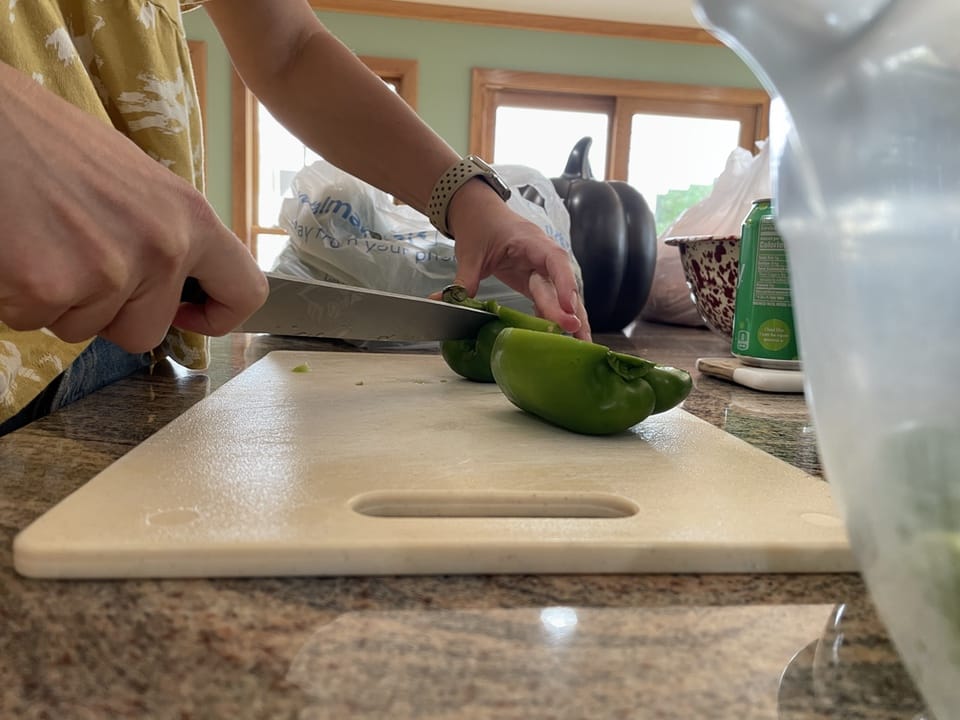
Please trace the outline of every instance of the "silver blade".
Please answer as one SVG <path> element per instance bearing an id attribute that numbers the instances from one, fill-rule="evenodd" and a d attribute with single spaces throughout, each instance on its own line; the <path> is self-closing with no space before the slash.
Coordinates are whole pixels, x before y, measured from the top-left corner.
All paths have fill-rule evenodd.
<path id="1" fill-rule="evenodd" d="M 239 327 L 240 331 L 287 335 L 359 340 L 399 341 L 465 339 L 475 336 L 480 327 L 495 318 L 494 314 L 439 301 L 321 281 L 300 279 L 267 272 L 270 289 L 269 297 L 263 306 Z"/>

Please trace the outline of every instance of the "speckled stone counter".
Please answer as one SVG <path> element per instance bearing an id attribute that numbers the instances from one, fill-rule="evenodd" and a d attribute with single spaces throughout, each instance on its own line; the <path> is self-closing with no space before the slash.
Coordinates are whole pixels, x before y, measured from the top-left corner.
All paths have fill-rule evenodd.
<path id="1" fill-rule="evenodd" d="M 166 365 L 132 377 L 0 441 L 0 719 L 175 718 L 295 718 L 299 720 L 359 718 L 500 719 L 711 718 L 817 720 L 826 718 L 919 719 L 923 710 L 856 575 L 457 576 L 93 582 L 26 580 L 12 570 L 11 543 L 15 534 L 56 502 L 265 353 L 275 349 L 355 350 L 344 344 L 238 335 L 215 340 L 215 361 L 208 373 L 188 373 Z M 821 475 L 813 431 L 801 396 L 764 394 L 694 373 L 696 386 L 684 406 L 688 411 L 815 475 Z M 726 355 L 725 341 L 706 331 L 640 324 L 621 336 L 597 338 L 618 348 L 692 370 L 698 357 Z"/>

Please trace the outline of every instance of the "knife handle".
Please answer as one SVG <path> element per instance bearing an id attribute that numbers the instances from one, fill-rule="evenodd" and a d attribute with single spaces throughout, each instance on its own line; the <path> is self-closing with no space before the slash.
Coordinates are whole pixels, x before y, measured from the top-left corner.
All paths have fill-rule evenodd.
<path id="1" fill-rule="evenodd" d="M 208 297 L 206 293 L 201 286 L 199 280 L 193 277 L 186 277 L 180 297 L 180 301 L 195 304 L 204 304 Z"/>

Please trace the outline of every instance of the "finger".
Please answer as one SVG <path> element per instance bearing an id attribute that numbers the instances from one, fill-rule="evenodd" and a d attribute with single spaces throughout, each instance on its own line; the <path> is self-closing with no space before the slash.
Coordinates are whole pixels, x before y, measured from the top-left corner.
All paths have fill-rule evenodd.
<path id="1" fill-rule="evenodd" d="M 576 293 L 576 314 L 581 324 L 580 329 L 574 333 L 577 338 L 587 341 L 592 341 L 592 333 L 587 312 L 581 296 L 579 292 Z"/>
<path id="2" fill-rule="evenodd" d="M 113 300 L 67 310 L 56 320 L 45 325 L 46 329 L 65 342 L 78 343 L 100 335 L 129 352 L 136 353 L 150 351 L 160 344 L 169 326 L 169 315 L 158 311 L 148 303 L 128 303 L 118 308 Z"/>
<path id="3" fill-rule="evenodd" d="M 563 309 L 558 301 L 556 286 L 548 279 L 535 272 L 530 274 L 529 283 L 529 293 L 541 315 L 547 319 L 557 323 L 564 332 L 575 333 L 581 329 L 581 321 L 574 312 L 569 312 Z"/>
<path id="4" fill-rule="evenodd" d="M 551 310 L 559 307 L 556 295 L 556 289 L 552 282 L 537 272 L 532 272 L 528 279 L 528 292 L 539 314 L 543 315 Z"/>
<path id="5" fill-rule="evenodd" d="M 60 272 L 54 259 L 30 269 L 24 269 L 0 287 L 0 321 L 17 331 L 28 331 L 48 328 L 84 297 L 80 280 Z"/>
<path id="6" fill-rule="evenodd" d="M 269 291 L 265 276 L 260 276 L 264 279 L 262 286 L 258 283 L 247 289 L 256 291 L 251 295 L 247 294 L 240 305 L 219 301 L 215 296 L 216 291 L 210 291 L 206 301 L 201 305 L 186 303 L 181 304 L 174 313 L 172 326 L 210 336 L 220 336 L 231 332 L 253 314 L 265 301 Z"/>
<path id="7" fill-rule="evenodd" d="M 69 343 L 82 342 L 100 334 L 116 320 L 124 306 L 130 301 L 131 289 L 123 283 L 111 281 L 109 272 L 102 276 L 103 285 L 98 287 L 95 293 L 84 295 L 82 288 L 65 281 L 29 296 L 44 298 L 43 302 L 39 301 L 23 303 L 23 307 L 33 309 L 21 311 L 18 307 L 4 309 L 3 318 L 11 328 L 20 330 L 45 328 L 62 340 Z M 173 307 L 169 301 L 165 309 L 162 304 L 155 304 L 151 301 L 135 307 L 129 328 L 121 324 L 110 339 L 131 352 L 139 352 L 151 349 L 162 336 L 173 314 Z M 51 272 L 56 277 L 63 276 Z"/>
<path id="8" fill-rule="evenodd" d="M 480 279 L 480 272 L 478 266 L 471 266 L 463 267 L 458 264 L 457 272 L 454 280 L 452 284 L 462 286 L 466 291 L 469 297 L 475 297 L 479 289 Z"/>
<path id="9" fill-rule="evenodd" d="M 161 344 L 170 327 L 178 302 L 178 295 L 176 283 L 168 281 L 163 281 L 141 289 L 138 294 L 130 297 L 116 312 L 114 316 L 102 325 L 97 334 L 131 353 L 149 352 Z"/>
<path id="10" fill-rule="evenodd" d="M 267 279 L 247 250 L 234 235 L 230 234 L 228 240 L 222 243 L 219 252 L 208 252 L 205 257 L 211 259 L 197 264 L 190 271 L 190 275 L 198 280 L 208 299 L 201 305 L 183 303 L 175 311 L 173 324 L 179 328 L 213 336 L 223 335 L 234 329 L 255 312 L 265 301 L 269 292 Z"/>
<path id="11" fill-rule="evenodd" d="M 175 327 L 209 336 L 221 336 L 229 333 L 242 323 L 252 312 L 245 315 L 237 313 L 235 309 L 210 297 L 201 305 L 187 303 L 181 304 L 175 313 L 171 324 Z"/>
<path id="12" fill-rule="evenodd" d="M 96 336 L 103 328 L 107 326 L 116 314 L 117 308 L 115 307 L 108 311 L 97 305 L 97 306 L 69 309 L 58 318 L 43 325 L 48 330 L 64 342 L 71 343 L 78 343 Z"/>
<path id="13" fill-rule="evenodd" d="M 564 312 L 571 313 L 577 318 L 579 325 L 573 330 L 573 323 L 565 327 L 577 337 L 589 341 L 593 338 L 587 313 L 573 268 L 565 252 L 550 254 L 546 259 L 550 278 L 554 284 L 557 301 Z"/>
<path id="14" fill-rule="evenodd" d="M 475 297 L 483 275 L 484 255 L 483 249 L 473 244 L 461 243 L 455 245 L 456 261 L 456 273 L 453 284 L 460 285 L 466 289 L 468 296 Z"/>
<path id="15" fill-rule="evenodd" d="M 12 302 L 0 303 L 0 321 L 15 331 L 28 331 L 37 330 L 45 327 L 49 328 L 65 311 L 62 307 L 56 308 L 46 305 L 19 304 Z"/>
<path id="16" fill-rule="evenodd" d="M 545 259 L 546 271 L 547 276 L 554 285 L 557 298 L 561 308 L 568 313 L 576 314 L 578 307 L 579 289 L 574 271 L 567 254 L 558 248 L 559 252 L 551 252 Z"/>

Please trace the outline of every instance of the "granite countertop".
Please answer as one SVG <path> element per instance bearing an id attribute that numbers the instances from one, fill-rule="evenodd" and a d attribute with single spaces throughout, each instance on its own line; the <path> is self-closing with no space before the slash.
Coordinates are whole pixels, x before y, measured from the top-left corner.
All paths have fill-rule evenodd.
<path id="1" fill-rule="evenodd" d="M 0 622 L 0 718 L 178 718 L 295 718 L 299 720 L 358 718 L 573 718 L 716 718 L 802 720 L 829 718 L 915 720 L 923 710 L 856 575 L 666 575 L 362 577 L 135 581 L 40 581 L 21 578 L 12 567 L 11 544 L 16 533 L 77 487 L 257 359 L 273 349 L 356 350 L 341 343 L 236 335 L 214 340 L 215 359 L 208 373 L 189 373 L 165 364 L 119 383 L 0 440 Z M 815 475 L 821 475 L 814 436 L 802 396 L 765 394 L 695 373 L 695 388 L 684 409 Z M 617 348 L 693 371 L 697 357 L 728 355 L 727 343 L 706 330 L 639 324 L 619 335 L 597 338 Z"/>

